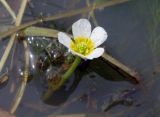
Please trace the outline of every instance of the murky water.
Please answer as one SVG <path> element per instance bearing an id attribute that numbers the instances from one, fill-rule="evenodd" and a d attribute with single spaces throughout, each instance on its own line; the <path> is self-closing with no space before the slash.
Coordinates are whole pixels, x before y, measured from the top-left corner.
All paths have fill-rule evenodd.
<path id="1" fill-rule="evenodd" d="M 159 43 L 160 7 L 160 0 L 133 0 L 128 2 L 98 10 L 95 13 L 98 24 L 106 29 L 109 35 L 108 39 L 103 46 L 104 46 L 107 52 L 120 61 L 129 67 L 135 70 L 140 74 L 141 78 L 140 84 L 134 84 L 125 77 L 120 74 L 107 63 L 100 58 L 92 61 L 83 62 L 76 72 L 72 75 L 70 80 L 66 85 L 66 86 L 54 94 L 49 100 L 44 102 L 42 99 L 44 93 L 47 87 L 46 82 L 47 76 L 47 72 L 39 74 L 36 67 L 37 60 L 40 54 L 38 55 L 30 43 L 31 56 L 30 73 L 33 77 L 28 83 L 26 90 L 21 103 L 17 110 L 16 115 L 26 117 L 43 117 L 51 115 L 53 116 L 79 114 L 86 114 L 87 116 L 124 117 L 159 117 L 160 112 L 159 107 L 160 99 L 159 95 L 160 85 L 159 87 L 160 80 L 159 47 L 160 47 Z M 18 41 L 15 50 L 14 56 L 11 54 L 3 71 L 4 74 L 8 69 L 9 77 L 9 81 L 0 87 L 0 107 L 9 110 L 16 92 L 20 83 L 21 76 L 24 68 L 23 62 L 24 64 L 23 46 L 21 41 Z M 57 0 L 53 1 L 45 0 L 31 0 L 30 4 L 27 8 L 27 12 L 25 14 L 26 18 L 24 22 L 38 18 L 40 14 L 47 16 L 61 12 L 86 6 L 85 1 L 72 0 L 68 1 L 62 0 L 60 2 Z M 55 27 L 61 30 L 67 30 L 72 23 L 81 17 L 85 17 L 86 15 L 80 15 L 56 21 L 54 21 L 52 26 L 47 22 L 38 25 L 48 27 Z M 8 15 L 2 15 L 0 20 L 0 22 L 4 27 L 1 32 L 6 30 L 5 24 L 10 25 L 11 20 Z M 7 39 L 0 42 L 0 54 L 1 56 L 8 41 Z M 39 39 L 43 40 L 44 37 L 27 37 L 28 41 L 39 40 Z M 59 68 L 59 64 L 53 64 L 52 67 L 53 74 Z M 49 44 L 51 40 L 47 38 L 45 38 L 44 44 Z M 0 6 L 2 13 L 7 14 L 3 6 Z M 10 1 L 10 3 L 17 11 L 18 3 L 17 6 Z M 10 62 L 13 56 L 13 65 L 11 68 Z M 43 45 L 41 41 L 31 43 L 37 43 Z M 39 52 L 43 55 L 42 51 Z"/>

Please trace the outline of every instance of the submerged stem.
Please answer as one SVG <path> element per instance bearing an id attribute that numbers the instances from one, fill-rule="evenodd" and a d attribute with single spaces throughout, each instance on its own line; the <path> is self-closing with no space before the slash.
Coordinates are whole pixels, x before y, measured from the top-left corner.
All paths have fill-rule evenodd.
<path id="1" fill-rule="evenodd" d="M 93 10 L 89 13 L 89 17 L 91 17 L 93 21 L 93 24 L 96 26 L 98 26 L 98 23 L 96 17 L 94 13 L 95 8 L 94 8 L 96 4 L 94 2 L 93 6 Z M 88 6 L 90 6 L 91 5 L 90 0 L 86 0 L 87 7 Z"/>
<path id="2" fill-rule="evenodd" d="M 20 103 L 24 93 L 26 86 L 28 78 L 29 64 L 29 54 L 28 45 L 26 40 L 24 40 L 23 43 L 25 50 L 25 66 L 24 71 L 23 75 L 24 73 L 21 85 L 19 88 L 18 92 L 17 93 L 14 101 L 10 111 L 12 114 L 15 113 L 16 110 Z"/>
<path id="3" fill-rule="evenodd" d="M 16 14 L 15 13 L 10 6 L 6 1 L 7 0 L 0 0 L 0 1 L 7 10 L 10 15 L 11 15 L 14 20 L 16 20 Z"/>
<path id="4" fill-rule="evenodd" d="M 16 33 L 13 33 L 13 34 L 10 39 L 5 50 L 3 55 L 2 56 L 0 60 L 0 72 L 1 72 L 6 62 L 11 51 L 11 50 L 16 38 Z M 21 5 L 17 18 L 15 22 L 15 26 L 20 26 L 24 12 L 25 12 L 25 9 L 27 5 L 27 1 L 29 0 L 23 0 L 21 4 Z"/>
<path id="5" fill-rule="evenodd" d="M 45 101 L 57 90 L 66 82 L 75 70 L 80 63 L 81 62 L 81 58 L 78 56 L 77 56 L 70 68 L 69 68 L 65 74 L 61 76 L 61 80 L 58 85 L 53 86 L 49 86 L 48 90 L 46 92 L 43 97 L 44 102 Z"/>

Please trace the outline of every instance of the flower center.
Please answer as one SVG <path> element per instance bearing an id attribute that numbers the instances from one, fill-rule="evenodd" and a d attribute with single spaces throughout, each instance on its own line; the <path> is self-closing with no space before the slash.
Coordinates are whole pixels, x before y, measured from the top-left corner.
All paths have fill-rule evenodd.
<path id="1" fill-rule="evenodd" d="M 86 56 L 87 55 L 91 53 L 94 49 L 95 47 L 94 43 L 90 38 L 82 37 L 78 37 L 74 39 L 74 42 L 71 42 L 71 46 L 70 44 L 71 49 L 78 53 L 79 53 Z"/>

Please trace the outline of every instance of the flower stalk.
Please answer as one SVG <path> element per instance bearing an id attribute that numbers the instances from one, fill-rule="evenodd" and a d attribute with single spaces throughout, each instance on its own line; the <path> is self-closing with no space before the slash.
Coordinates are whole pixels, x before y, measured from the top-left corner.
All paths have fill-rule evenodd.
<path id="1" fill-rule="evenodd" d="M 62 84 L 68 80 L 68 79 L 75 70 L 80 63 L 81 62 L 81 58 L 78 56 L 77 56 L 72 65 L 68 70 L 62 77 Z"/>
<path id="2" fill-rule="evenodd" d="M 61 80 L 60 81 L 57 85 L 51 84 L 46 92 L 43 97 L 43 99 L 45 102 L 48 98 L 49 100 L 49 98 L 56 90 L 60 89 L 63 85 L 69 78 L 75 70 L 80 63 L 81 62 L 81 58 L 78 56 L 77 55 L 74 61 L 70 67 L 66 72 L 65 74 L 61 76 Z"/>

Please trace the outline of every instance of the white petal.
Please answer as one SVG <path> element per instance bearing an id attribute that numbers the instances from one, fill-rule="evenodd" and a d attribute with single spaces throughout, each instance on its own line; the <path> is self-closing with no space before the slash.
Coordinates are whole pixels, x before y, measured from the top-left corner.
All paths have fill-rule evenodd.
<path id="1" fill-rule="evenodd" d="M 92 59 L 100 57 L 104 52 L 104 48 L 96 48 L 91 54 L 86 57 L 88 59 Z"/>
<path id="2" fill-rule="evenodd" d="M 90 37 L 91 31 L 91 26 L 90 22 L 86 19 L 79 19 L 79 20 L 75 22 L 72 26 L 72 31 L 74 39 L 76 37 L 82 36 L 86 37 Z"/>
<path id="3" fill-rule="evenodd" d="M 64 33 L 63 32 L 59 32 L 58 35 L 58 41 L 65 46 L 69 48 L 70 46 L 71 40 L 72 42 L 71 38 Z"/>
<path id="4" fill-rule="evenodd" d="M 84 59 L 86 59 L 86 56 L 83 55 L 72 50 L 71 49 L 71 53 L 80 57 Z"/>
<path id="5" fill-rule="evenodd" d="M 95 43 L 95 45 L 96 47 L 100 45 L 106 40 L 108 36 L 106 31 L 101 27 L 98 27 L 94 28 L 94 29 L 91 34 L 91 37 L 90 37 Z"/>

